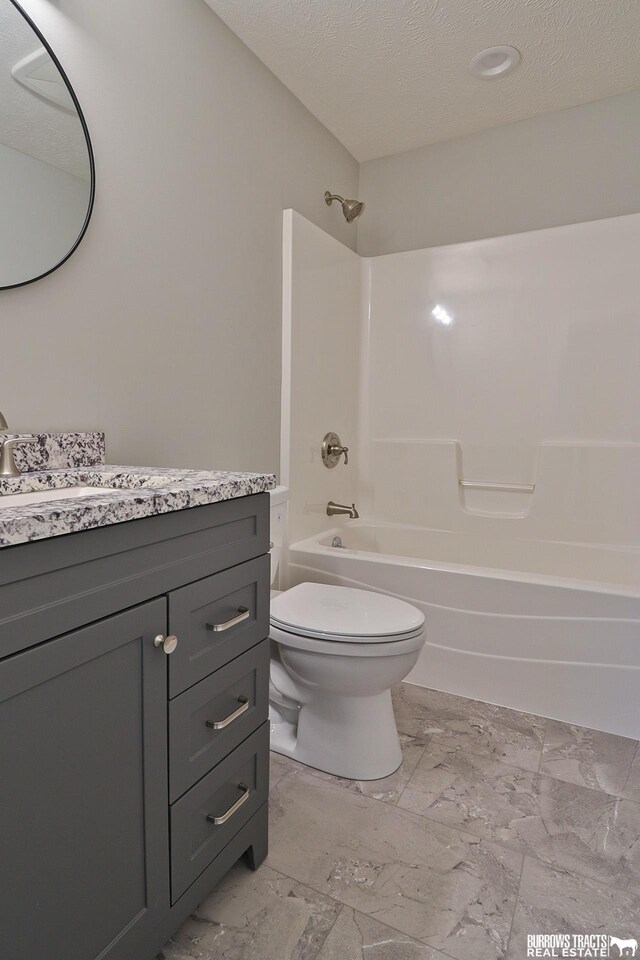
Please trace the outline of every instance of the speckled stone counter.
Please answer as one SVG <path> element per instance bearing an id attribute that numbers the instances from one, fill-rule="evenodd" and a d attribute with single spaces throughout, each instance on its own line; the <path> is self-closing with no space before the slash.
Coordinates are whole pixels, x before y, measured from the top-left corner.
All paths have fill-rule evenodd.
<path id="1" fill-rule="evenodd" d="M 0 547 L 48 538 L 264 492 L 276 486 L 274 474 L 263 474 L 104 465 L 104 436 L 100 434 L 66 434 L 62 435 L 42 435 L 36 444 L 20 447 L 21 460 L 16 449 L 16 462 L 25 472 L 14 478 L 0 478 Z M 100 492 L 95 495 L 2 507 L 2 497 L 11 494 L 56 490 L 75 486 L 113 488 L 108 492 Z"/>
<path id="2" fill-rule="evenodd" d="M 65 432 L 21 435 L 13 433 L 4 433 L 1 438 L 6 439 L 19 436 L 32 436 L 36 442 L 16 446 L 14 457 L 16 465 L 21 473 L 83 466 L 87 467 L 105 464 L 105 434 L 101 432 Z"/>

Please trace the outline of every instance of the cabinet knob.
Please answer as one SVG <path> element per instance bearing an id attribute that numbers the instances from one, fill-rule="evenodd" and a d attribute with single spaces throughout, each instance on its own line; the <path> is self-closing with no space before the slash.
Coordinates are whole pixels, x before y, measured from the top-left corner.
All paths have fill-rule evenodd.
<path id="1" fill-rule="evenodd" d="M 174 652 L 178 644 L 178 638 L 174 635 L 169 635 L 165 638 L 161 633 L 154 638 L 154 646 L 158 648 L 162 647 L 165 654 L 169 655 Z"/>

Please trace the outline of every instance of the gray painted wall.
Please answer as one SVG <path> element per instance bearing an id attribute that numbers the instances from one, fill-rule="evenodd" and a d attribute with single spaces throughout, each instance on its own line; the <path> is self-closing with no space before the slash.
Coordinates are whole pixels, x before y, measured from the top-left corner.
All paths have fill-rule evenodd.
<path id="1" fill-rule="evenodd" d="M 367 210 L 359 222 L 358 253 L 376 255 L 626 214 L 640 212 L 640 91 L 515 123 L 360 165 L 360 199 L 367 201 Z"/>
<path id="2" fill-rule="evenodd" d="M 277 469 L 279 445 L 282 211 L 291 206 L 344 242 L 355 245 L 355 231 L 322 199 L 325 188 L 357 196 L 358 166 L 354 159 L 200 0 L 60 0 L 23 0 L 24 6 L 49 39 L 74 84 L 89 125 L 96 155 L 97 189 L 94 216 L 85 239 L 68 263 L 46 280 L 16 291 L 0 291 L 0 321 L 3 362 L 0 405 L 13 429 L 28 430 L 100 428 L 106 430 L 110 462 L 250 469 Z"/>

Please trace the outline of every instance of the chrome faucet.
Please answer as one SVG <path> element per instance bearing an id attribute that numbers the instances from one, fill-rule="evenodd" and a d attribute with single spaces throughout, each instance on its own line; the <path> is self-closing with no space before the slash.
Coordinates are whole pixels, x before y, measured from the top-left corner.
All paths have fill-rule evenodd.
<path id="1" fill-rule="evenodd" d="M 327 516 L 342 515 L 346 515 L 353 519 L 359 519 L 359 515 L 354 502 L 351 506 L 339 504 L 331 501 L 327 504 Z"/>
<path id="2" fill-rule="evenodd" d="M 36 443 L 36 437 L 12 437 L 4 440 L 0 437 L 0 477 L 15 477 L 20 475 L 20 471 L 15 464 L 14 455 L 15 446 L 21 444 L 32 443 Z M 0 431 L 7 430 L 8 426 L 4 416 L 0 411 Z"/>

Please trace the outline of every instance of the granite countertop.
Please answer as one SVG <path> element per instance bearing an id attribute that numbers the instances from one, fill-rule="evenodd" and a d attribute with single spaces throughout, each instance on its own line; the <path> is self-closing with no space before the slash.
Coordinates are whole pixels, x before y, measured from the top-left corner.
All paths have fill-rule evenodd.
<path id="1" fill-rule="evenodd" d="M 19 477 L 0 478 L 0 547 L 53 537 L 263 492 L 275 487 L 274 474 L 265 474 L 109 465 L 104 462 L 104 434 L 73 434 L 39 435 L 36 443 L 16 448 L 16 464 L 23 471 Z M 110 491 L 87 496 L 3 507 L 2 496 L 19 493 L 55 490 L 75 486 L 111 487 Z"/>

